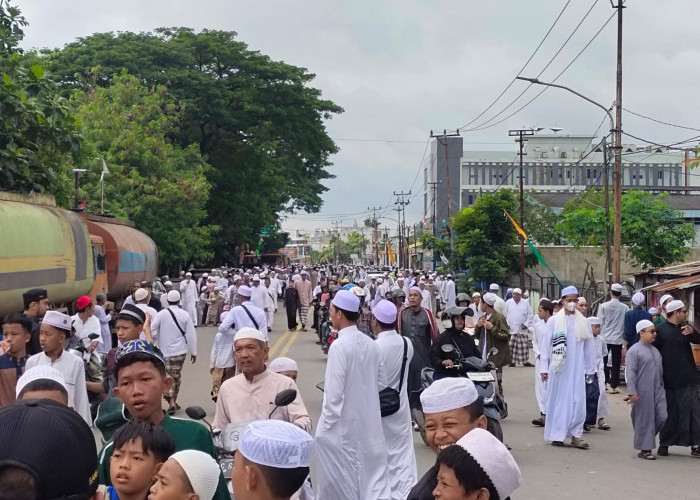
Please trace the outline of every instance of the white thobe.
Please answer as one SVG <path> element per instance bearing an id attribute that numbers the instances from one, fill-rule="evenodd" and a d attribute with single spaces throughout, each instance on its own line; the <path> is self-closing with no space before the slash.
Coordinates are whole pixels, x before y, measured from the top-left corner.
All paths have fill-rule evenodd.
<path id="1" fill-rule="evenodd" d="M 447 307 L 456 305 L 456 299 L 455 282 L 449 278 L 445 283 L 444 287 L 443 300 Z"/>
<path id="2" fill-rule="evenodd" d="M 471 308 L 474 313 L 473 317 L 473 323 L 475 324 L 478 320 L 480 317 L 484 315 L 483 311 L 481 311 L 480 304 L 477 304 L 473 302 L 469 305 L 470 310 Z"/>
<path id="3" fill-rule="evenodd" d="M 430 291 L 426 288 L 422 290 L 421 295 L 422 295 L 421 306 L 422 307 L 426 309 L 431 310 L 431 312 L 435 313 L 432 308 L 432 303 L 431 296 L 432 298 Z"/>
<path id="4" fill-rule="evenodd" d="M 148 304 L 143 303 L 139 303 L 135 305 L 146 313 L 150 315 L 151 319 L 151 321 L 153 321 L 158 313 L 158 312 L 155 308 L 148 306 Z"/>
<path id="5" fill-rule="evenodd" d="M 102 343 L 97 346 L 97 351 L 106 355 L 112 347 L 112 338 L 109 323 L 112 319 L 110 314 L 107 314 L 102 306 L 96 303 L 95 307 L 94 316 L 100 321 Z"/>
<path id="6" fill-rule="evenodd" d="M 535 394 L 538 407 L 541 414 L 545 414 L 546 408 L 545 409 L 546 402 L 547 382 L 542 380 L 541 376 L 542 370 L 540 369 L 541 357 L 541 352 L 542 346 L 545 341 L 547 322 L 541 319 L 538 319 L 533 328 L 533 350 L 535 357 Z"/>
<path id="7" fill-rule="evenodd" d="M 26 362 L 25 371 L 33 367 L 42 365 L 49 366 L 59 371 L 63 376 L 66 383 L 66 387 L 68 395 L 68 406 L 76 411 L 85 421 L 91 427 L 93 426 L 86 386 L 84 364 L 82 358 L 74 355 L 66 351 L 62 351 L 60 357 L 53 361 L 44 352 L 38 353 L 28 358 Z"/>
<path id="8" fill-rule="evenodd" d="M 217 285 L 220 289 L 222 291 L 226 290 L 229 286 L 230 284 L 228 278 L 221 277 L 218 281 Z"/>
<path id="9" fill-rule="evenodd" d="M 256 286 L 251 286 L 251 292 L 250 303 L 263 310 L 267 309 L 267 289 L 261 285 Z"/>
<path id="10" fill-rule="evenodd" d="M 597 414 L 598 419 L 606 417 L 610 414 L 609 404 L 605 387 L 604 363 L 604 359 L 608 354 L 608 349 L 606 340 L 600 335 L 593 338 L 595 347 L 596 363 L 599 390 L 600 394 L 598 403 Z"/>
<path id="11" fill-rule="evenodd" d="M 566 314 L 563 309 L 547 322 L 546 334 L 544 341 L 541 345 L 540 372 L 549 374 L 549 379 L 547 383 L 546 414 L 544 438 L 548 441 L 563 441 L 568 437 L 581 437 L 586 416 L 586 374 L 595 374 L 595 348 L 592 333 L 590 338 L 578 342 L 575 330 L 574 316 L 583 316 L 579 313 L 565 315 L 567 344 L 566 359 L 560 371 L 551 373 L 549 366 L 552 355 L 552 344 L 557 316 Z"/>
<path id="12" fill-rule="evenodd" d="M 94 333 L 99 336 L 94 340 L 98 343 L 97 350 L 102 353 L 100 346 L 103 342 L 102 331 L 100 321 L 93 313 L 84 323 L 76 313 L 75 315 L 71 317 L 72 321 L 72 325 L 75 330 L 75 337 L 81 340 L 86 339 L 90 334 Z M 83 345 L 88 344 L 86 341 Z"/>
<path id="13" fill-rule="evenodd" d="M 265 306 L 267 309 L 266 314 L 267 320 L 267 324 L 268 328 L 272 328 L 274 321 L 274 315 L 276 311 L 276 303 L 277 305 L 276 296 L 276 292 L 273 297 L 273 292 L 271 288 L 272 287 L 268 288 L 263 285 L 260 286 L 266 290 L 266 301 Z"/>
<path id="14" fill-rule="evenodd" d="M 528 326 L 532 319 L 533 313 L 530 305 L 528 301 L 521 298 L 520 301 L 516 303 L 514 299 L 510 298 L 506 303 L 506 320 L 509 326 L 511 334 L 523 335 L 527 333 L 527 329 L 522 329 L 521 325 Z"/>
<path id="15" fill-rule="evenodd" d="M 404 339 L 407 346 L 407 356 L 400 393 L 400 407 L 397 413 L 381 418 L 387 452 L 387 463 L 389 486 L 392 500 L 405 500 L 417 479 L 417 471 L 407 387 L 407 381 L 410 362 L 413 356 L 413 343 L 401 336 L 394 330 L 379 333 L 376 340 L 387 381 L 388 386 L 399 391 L 400 371 L 403 359 Z"/>
<path id="16" fill-rule="evenodd" d="M 232 349 L 233 341 L 233 337 L 239 328 L 246 327 L 257 328 L 265 337 L 266 341 L 268 340 L 267 323 L 267 318 L 265 312 L 247 301 L 240 305 L 233 307 L 224 318 L 219 327 L 218 331 L 226 335 L 230 336 L 230 344 Z M 257 324 L 257 327 L 246 312 L 246 308 Z"/>
<path id="17" fill-rule="evenodd" d="M 318 476 L 318 498 L 326 500 L 374 500 L 390 498 L 387 473 L 387 453 L 382 426 L 378 394 L 380 386 L 387 381 L 381 364 L 379 348 L 374 341 L 353 326 L 339 330 L 337 339 L 332 343 L 328 353 L 322 411 L 315 436 L 314 447 Z"/>
<path id="18" fill-rule="evenodd" d="M 199 296 L 199 292 L 195 283 L 192 279 L 185 279 L 180 284 L 181 308 L 186 311 L 191 317 L 193 325 L 197 326 L 197 322 L 196 303 Z"/>
<path id="19" fill-rule="evenodd" d="M 505 301 L 501 298 L 502 297 L 496 296 L 496 301 L 493 307 L 495 311 L 500 313 L 501 314 L 505 317 L 507 313 L 507 309 Z"/>

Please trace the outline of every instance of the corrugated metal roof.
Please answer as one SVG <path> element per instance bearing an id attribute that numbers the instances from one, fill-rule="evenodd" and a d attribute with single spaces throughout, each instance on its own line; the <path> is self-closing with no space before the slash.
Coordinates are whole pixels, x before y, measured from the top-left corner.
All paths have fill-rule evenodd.
<path id="1" fill-rule="evenodd" d="M 664 282 L 648 286 L 641 290 L 644 291 L 669 292 L 668 291 L 684 289 L 700 286 L 700 274 L 686 277 L 668 280 Z"/>

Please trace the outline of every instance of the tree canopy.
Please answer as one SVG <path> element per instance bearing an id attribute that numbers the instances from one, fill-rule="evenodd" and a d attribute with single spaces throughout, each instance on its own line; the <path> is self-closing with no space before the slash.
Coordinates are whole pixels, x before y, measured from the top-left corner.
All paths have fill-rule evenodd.
<path id="1" fill-rule="evenodd" d="M 148 87 L 164 85 L 173 96 L 186 105 L 178 128 L 170 131 L 170 139 L 184 148 L 198 143 L 199 152 L 211 166 L 205 173 L 211 186 L 211 195 L 206 205 L 207 223 L 221 228 L 215 236 L 214 253 L 219 260 L 234 260 L 236 246 L 243 244 L 255 245 L 262 226 L 276 225 L 280 212 L 297 210 L 318 211 L 321 205 L 321 195 L 327 188 L 321 183 L 332 176 L 327 170 L 330 165 L 329 157 L 339 150 L 326 132 L 324 121 L 343 110 L 333 102 L 322 99 L 320 91 L 308 85 L 315 77 L 305 69 L 270 59 L 238 40 L 235 32 L 207 30 L 196 32 L 187 28 L 161 28 L 149 33 L 102 33 L 82 38 L 60 50 L 46 52 L 47 63 L 63 89 L 88 91 L 93 87 L 110 87 L 124 68 Z"/>
<path id="2" fill-rule="evenodd" d="M 109 173 L 104 177 L 105 210 L 119 217 L 134 221 L 139 229 L 149 235 L 155 242 L 159 251 L 159 264 L 162 270 L 176 270 L 192 262 L 204 262 L 211 257 L 212 237 L 217 227 L 203 223 L 206 215 L 204 208 L 210 194 L 205 172 L 210 168 L 203 159 L 196 144 L 182 147 L 168 139 L 176 133 L 184 112 L 182 105 L 162 85 L 146 88 L 136 77 L 125 74 L 115 77 L 109 88 L 94 88 L 88 92 L 76 91 L 71 100 L 75 114 L 81 121 L 85 136 L 80 160 L 91 175 L 82 176 L 82 188 L 88 202 L 86 211 L 99 212 L 101 192 L 100 177 L 104 164 L 108 165 Z"/>

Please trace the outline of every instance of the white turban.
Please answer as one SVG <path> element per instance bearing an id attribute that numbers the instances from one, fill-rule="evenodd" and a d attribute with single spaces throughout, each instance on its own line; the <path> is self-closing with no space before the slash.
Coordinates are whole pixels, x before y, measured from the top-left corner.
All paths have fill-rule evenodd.
<path id="1" fill-rule="evenodd" d="M 479 397 L 474 384 L 471 380 L 461 377 L 447 377 L 442 379 L 437 380 L 421 393 L 420 398 L 424 413 L 428 414 L 439 413 L 456 409 L 463 408 L 473 403 Z"/>
<path id="2" fill-rule="evenodd" d="M 298 371 L 298 367 L 297 363 L 293 359 L 286 357 L 279 357 L 272 360 L 269 365 L 268 369 L 273 372 L 277 373 L 291 371 Z"/>

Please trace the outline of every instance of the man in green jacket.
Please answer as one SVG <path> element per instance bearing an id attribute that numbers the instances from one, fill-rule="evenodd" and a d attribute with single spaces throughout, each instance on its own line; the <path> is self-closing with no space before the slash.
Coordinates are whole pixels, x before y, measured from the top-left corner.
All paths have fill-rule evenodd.
<path id="1" fill-rule="evenodd" d="M 116 366 L 117 384 L 113 392 L 123 403 L 129 414 L 136 420 L 149 421 L 166 429 L 174 439 L 177 451 L 192 449 L 204 452 L 217 459 L 210 433 L 204 426 L 194 421 L 174 418 L 166 414 L 162 408 L 162 396 L 169 390 L 174 380 L 165 372 L 165 361 L 159 349 L 151 343 L 143 340 L 126 341 L 118 350 Z M 100 484 L 110 485 L 110 459 L 113 452 L 113 444 L 110 440 L 98 454 L 98 468 Z M 217 490 L 213 500 L 231 500 L 223 475 L 220 475 Z"/>
<path id="2" fill-rule="evenodd" d="M 496 367 L 499 390 L 503 395 L 502 380 L 502 370 L 503 366 L 508 365 L 511 361 L 509 341 L 510 337 L 510 330 L 506 321 L 505 317 L 494 309 L 498 297 L 492 293 L 487 293 L 482 297 L 481 308 L 484 314 L 477 322 L 475 330 L 475 334 L 479 339 L 479 348 L 482 354 L 482 359 L 493 363 Z"/>

